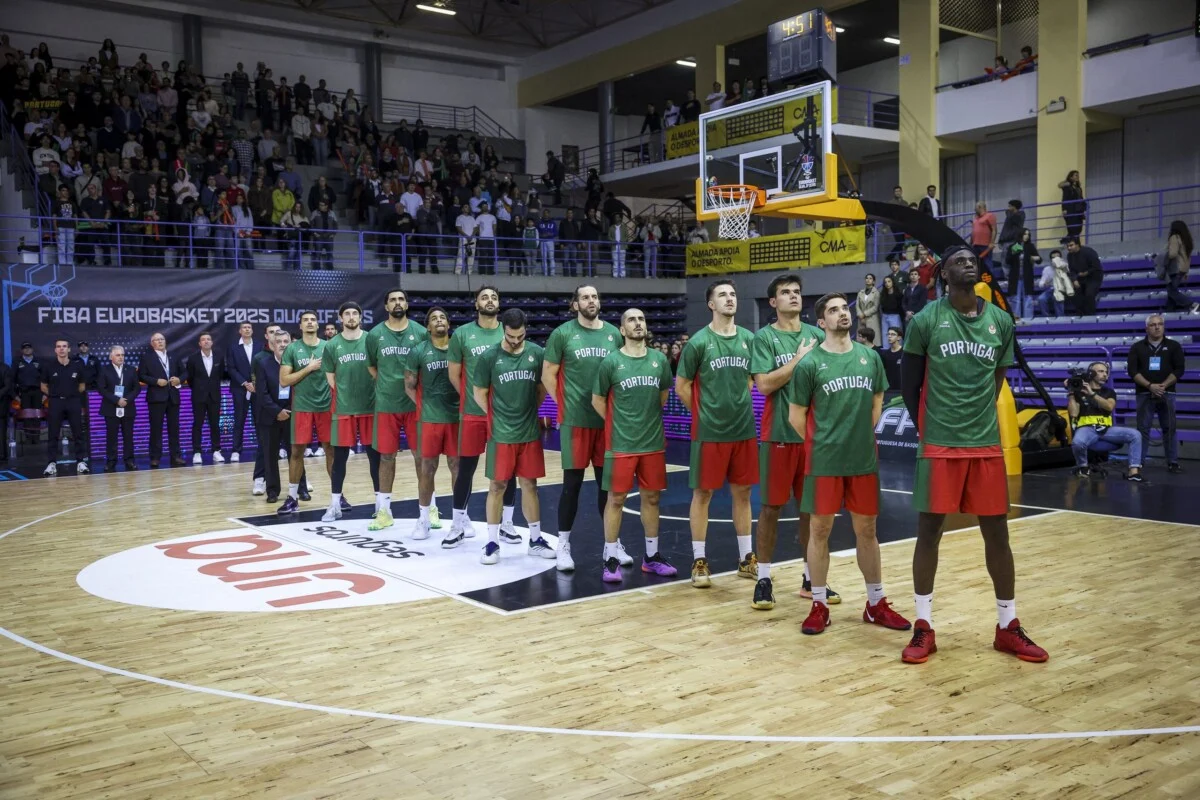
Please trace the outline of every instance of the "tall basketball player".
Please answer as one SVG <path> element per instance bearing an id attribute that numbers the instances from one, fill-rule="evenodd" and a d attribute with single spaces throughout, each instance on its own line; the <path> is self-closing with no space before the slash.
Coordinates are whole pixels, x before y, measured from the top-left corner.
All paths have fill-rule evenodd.
<path id="1" fill-rule="evenodd" d="M 757 561 L 752 546 L 750 492 L 759 479 L 751 393 L 750 346 L 754 337 L 749 331 L 736 325 L 737 295 L 734 283 L 724 278 L 710 284 L 705 295 L 713 321 L 690 338 L 682 352 L 677 368 L 676 393 L 692 415 L 689 483 L 694 490 L 689 515 L 693 548 L 692 584 L 700 589 L 711 585 L 711 573 L 706 555 L 706 539 L 712 493 L 728 480 L 733 498 L 733 520 L 740 557 L 738 576 L 757 580 Z"/>
<path id="2" fill-rule="evenodd" d="M 636 483 L 641 501 L 640 517 L 644 530 L 646 553 L 642 566 L 643 572 L 670 577 L 678 571 L 659 552 L 659 501 L 661 491 L 666 489 L 665 438 L 661 412 L 667 401 L 672 380 L 670 365 L 662 353 L 650 350 L 646 346 L 647 328 L 644 313 L 633 307 L 622 314 L 620 333 L 624 336 L 624 345 L 603 359 L 593 381 L 592 402 L 594 410 L 604 421 L 605 462 L 602 477 L 604 488 L 611 493 L 603 515 L 605 535 L 603 581 L 612 583 L 621 582 L 619 535 L 625 499 Z"/>
<path id="3" fill-rule="evenodd" d="M 795 368 L 790 387 L 790 423 L 795 430 L 806 435 L 806 475 L 801 508 L 811 515 L 811 530 L 806 559 L 811 570 L 813 605 L 802 627 L 802 634 L 820 634 L 830 623 L 827 595 L 829 539 L 835 517 L 844 506 L 850 513 L 856 540 L 856 556 L 865 581 L 868 599 L 862 620 L 896 630 L 909 630 L 910 623 L 891 609 L 882 587 L 880 547 L 875 534 L 880 492 L 874 428 L 881 414 L 887 383 L 881 358 L 874 349 L 850 340 L 852 317 L 844 294 L 827 294 L 816 303 L 816 317 L 828 336 Z"/>
<path id="4" fill-rule="evenodd" d="M 920 515 L 912 565 L 917 619 L 910 644 L 901 653 L 905 663 L 923 663 L 937 650 L 932 622 L 932 598 L 941 536 L 946 513 L 976 514 L 985 546 L 985 560 L 995 593 L 998 620 L 993 648 L 1029 662 L 1045 662 L 1049 654 L 1030 639 L 1017 618 L 1015 598 L 1015 570 L 1007 526 L 1008 499 L 1006 469 L 1001 449 L 996 400 L 1013 359 L 1014 325 L 1008 314 L 974 294 L 980 271 L 978 257 L 969 249 L 959 244 L 945 251 L 942 263 L 948 289 L 947 296 L 929 304 L 911 320 L 906 336 L 902 391 L 910 416 L 917 421 L 920 440 L 913 502 Z"/>
<path id="5" fill-rule="evenodd" d="M 334 453 L 331 444 L 331 402 L 330 387 L 321 368 L 326 342 L 318 337 L 318 316 L 316 311 L 304 311 L 300 316 L 301 338 L 292 342 L 284 352 L 280 368 L 280 384 L 291 393 L 291 426 L 288 497 L 278 510 L 278 514 L 289 514 L 299 511 L 298 501 L 311 499 L 304 485 L 305 451 L 315 432 L 318 441 L 324 450 L 327 474 L 332 475 Z"/>
<path id="6" fill-rule="evenodd" d="M 575 569 L 569 541 L 585 472 L 590 463 L 596 479 L 598 513 L 603 518 L 608 493 L 602 489 L 604 456 L 604 420 L 592 406 L 592 389 L 599 366 L 605 357 L 621 346 L 621 335 L 616 327 L 600 319 L 601 302 L 598 290 L 593 285 L 583 284 L 576 288 L 572 300 L 577 316 L 555 329 L 547 340 L 541 383 L 555 399 L 560 430 L 560 446 L 563 480 L 558 510 L 557 570 L 566 572 Z M 634 562 L 618 544 L 618 558 L 626 567 Z"/>
<path id="7" fill-rule="evenodd" d="M 405 370 L 410 353 L 429 336 L 422 325 L 408 318 L 409 302 L 405 291 L 392 288 L 385 297 L 386 318 L 366 334 L 367 366 L 376 382 L 375 396 L 374 439 L 371 445 L 380 455 L 377 511 L 368 526 L 370 532 L 392 527 L 391 498 L 396 468 L 395 458 L 400 446 L 400 431 L 404 430 L 406 443 L 413 454 L 414 470 L 419 472 L 419 459 L 415 448 L 417 416 L 415 404 L 405 391 Z"/>
<path id="8" fill-rule="evenodd" d="M 379 512 L 379 453 L 372 447 L 375 393 L 375 383 L 368 366 L 365 334 L 361 327 L 361 306 L 354 302 L 346 302 L 338 309 L 343 331 L 325 343 L 322 366 L 334 396 L 331 437 L 334 453 L 331 481 L 331 503 L 321 520 L 326 522 L 340 520 L 342 513 L 342 492 L 350 450 L 358 442 L 366 447 L 372 481 L 377 496 L 375 512 Z"/>
<path id="9" fill-rule="evenodd" d="M 410 353 L 405 374 L 405 390 L 417 408 L 418 420 L 414 451 L 419 457 L 418 486 L 419 520 L 414 539 L 426 539 L 429 535 L 433 510 L 434 480 L 442 455 L 446 457 L 453 483 L 458 471 L 459 397 L 448 377 L 448 356 L 450 337 L 449 316 L 443 308 L 434 306 L 425 316 L 429 339 L 421 343 Z"/>

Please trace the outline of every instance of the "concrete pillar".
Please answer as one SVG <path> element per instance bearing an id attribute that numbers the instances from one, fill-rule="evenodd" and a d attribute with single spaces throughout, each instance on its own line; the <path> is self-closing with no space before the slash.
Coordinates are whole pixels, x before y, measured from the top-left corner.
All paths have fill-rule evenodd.
<path id="1" fill-rule="evenodd" d="M 597 86 L 599 130 L 600 160 L 599 173 L 605 174 L 611 171 L 614 160 L 613 144 L 615 140 L 614 95 L 614 81 L 603 81 Z"/>
<path id="2" fill-rule="evenodd" d="M 1081 53 L 1086 49 L 1087 0 L 1058 0 L 1039 7 L 1038 32 L 1038 98 L 1037 153 L 1037 204 L 1055 204 L 1061 201 L 1061 190 L 1057 187 L 1071 169 L 1079 169 L 1086 196 L 1086 142 L 1087 122 L 1082 106 L 1083 90 Z M 1037 237 L 1038 242 L 1057 241 L 1066 233 L 1061 218 L 1049 209 L 1038 212 Z M 1065 101 L 1065 111 L 1046 113 L 1046 105 L 1061 98 Z"/>
<path id="3" fill-rule="evenodd" d="M 723 91 L 729 92 L 725 77 L 726 69 L 725 45 L 719 44 L 701 44 L 695 54 L 696 66 L 696 78 L 695 90 L 697 99 L 703 103 L 705 97 L 713 92 L 713 82 L 720 82 Z M 680 99 L 676 103 L 683 103 Z"/>
<path id="4" fill-rule="evenodd" d="M 182 19 L 183 27 L 183 57 L 190 65 L 194 66 L 199 74 L 204 75 L 203 62 L 203 43 L 202 18 L 194 14 L 184 14 Z"/>
<path id="5" fill-rule="evenodd" d="M 924 195 L 926 186 L 939 183 L 940 163 L 940 149 L 936 135 L 936 97 L 933 89 L 937 86 L 939 34 L 939 0 L 904 0 L 899 6 L 900 65 L 899 70 L 900 107 L 899 138 L 899 178 L 907 199 L 914 200 Z"/>
<path id="6" fill-rule="evenodd" d="M 379 123 L 384 122 L 382 104 L 382 46 L 375 42 L 369 42 L 364 45 L 363 76 L 363 84 L 364 90 L 363 103 L 372 109 L 375 120 Z"/>

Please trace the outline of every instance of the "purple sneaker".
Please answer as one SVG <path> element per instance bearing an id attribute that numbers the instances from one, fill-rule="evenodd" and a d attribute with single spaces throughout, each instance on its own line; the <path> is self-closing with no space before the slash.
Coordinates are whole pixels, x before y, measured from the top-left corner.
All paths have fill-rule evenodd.
<path id="1" fill-rule="evenodd" d="M 343 513 L 353 510 L 353 506 L 344 495 L 340 499 L 340 508 Z"/>
<path id="2" fill-rule="evenodd" d="M 298 513 L 299 507 L 297 498 L 288 496 L 282 505 L 277 510 L 277 515 L 286 515 Z"/>
<path id="3" fill-rule="evenodd" d="M 606 559 L 603 572 L 602 580 L 607 583 L 619 583 L 623 580 L 618 559 L 614 557 Z"/>
<path id="4" fill-rule="evenodd" d="M 644 559 L 641 569 L 645 573 L 649 573 L 665 577 L 675 576 L 678 570 L 659 554 Z"/>

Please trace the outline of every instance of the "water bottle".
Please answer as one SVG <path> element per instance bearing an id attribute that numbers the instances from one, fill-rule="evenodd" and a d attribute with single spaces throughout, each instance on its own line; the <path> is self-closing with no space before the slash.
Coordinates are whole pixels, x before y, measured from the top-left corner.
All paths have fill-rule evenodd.
<path id="1" fill-rule="evenodd" d="M 64 434 L 61 440 L 61 448 L 63 456 L 68 456 L 70 451 L 69 450 L 69 441 L 68 437 Z"/>

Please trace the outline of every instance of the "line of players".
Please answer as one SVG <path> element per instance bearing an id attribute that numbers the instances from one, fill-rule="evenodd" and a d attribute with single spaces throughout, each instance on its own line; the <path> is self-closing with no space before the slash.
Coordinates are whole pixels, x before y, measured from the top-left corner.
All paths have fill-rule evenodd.
<path id="1" fill-rule="evenodd" d="M 554 330 L 544 348 L 526 340 L 525 314 L 516 308 L 501 313 L 498 290 L 481 286 L 476 295 L 477 319 L 450 333 L 447 312 L 437 307 L 427 312 L 428 331 L 406 317 L 408 298 L 398 289 L 387 296 L 388 320 L 365 335 L 359 328 L 361 309 L 350 303 L 339 310 L 344 330 L 317 353 L 288 350 L 289 384 L 323 377 L 336 398 L 331 421 L 333 495 L 324 520 L 340 518 L 346 456 L 355 436 L 367 443 L 377 494 L 373 531 L 391 525 L 390 494 L 400 427 L 416 445 L 420 517 L 414 538 L 428 538 L 434 477 L 441 456 L 446 455 L 454 482 L 454 522 L 441 546 L 454 548 L 475 534 L 465 509 L 479 458 L 486 453 L 488 539 L 480 561 L 498 563 L 501 541 L 520 543 L 511 523 L 514 483 L 520 482 L 531 555 L 556 559 L 559 571 L 573 571 L 570 537 L 585 471 L 591 464 L 599 485 L 598 508 L 604 519 L 603 581 L 621 582 L 621 567 L 634 564 L 618 540 L 623 503 L 637 485 L 646 547 L 642 570 L 667 577 L 677 572 L 658 550 L 659 494 L 667 485 L 662 413 L 673 379 L 665 356 L 647 348 L 646 317 L 636 308 L 624 311 L 619 329 L 601 320 L 597 289 L 584 284 L 571 299 L 577 317 Z M 840 509 L 850 511 L 867 595 L 863 621 L 901 631 L 914 627 L 887 602 L 875 527 L 880 505 L 874 430 L 888 385 L 878 353 L 850 339 L 851 313 L 844 295 L 825 295 L 815 305 L 819 329 L 800 321 L 802 281 L 789 274 L 773 281 L 767 295 L 778 319 L 754 334 L 736 325 L 737 293 L 732 281 L 715 281 L 706 292 L 713 321 L 690 339 L 681 356 L 673 386 L 692 414 L 691 483 L 692 585 L 702 589 L 712 583 L 705 549 L 711 493 L 729 482 L 740 561 L 737 575 L 756 580 L 753 608 L 774 608 L 771 566 L 781 508 L 794 496 L 800 504 L 799 538 L 807 562 L 801 595 L 814 601 L 801 632 L 819 634 L 832 622 L 828 607 L 841 599 L 827 585 L 830 531 Z M 936 650 L 931 609 L 937 550 L 946 513 L 977 514 L 997 600 L 996 649 L 1036 663 L 1049 657 L 1027 636 L 1016 617 L 1013 562 L 1007 532 L 1007 487 L 994 401 L 1012 357 L 1012 320 L 974 295 L 979 263 L 970 250 L 950 250 L 944 256 L 949 294 L 916 317 L 906 346 L 904 396 L 921 434 L 914 501 L 920 514 L 914 558 L 916 626 L 902 660 L 922 664 Z M 546 474 L 537 411 L 548 392 L 558 401 L 563 475 L 556 550 L 542 537 L 536 481 Z M 367 397 L 393 393 L 400 373 L 411 410 L 370 409 Z M 760 561 L 752 544 L 750 490 L 765 475 L 758 530 Z M 756 436 L 750 386 L 766 397 L 761 436 Z M 309 422 L 297 408 L 292 441 L 306 441 L 319 416 Z M 315 313 L 302 318 L 305 347 L 317 347 Z M 294 461 L 290 498 L 298 475 Z"/>

